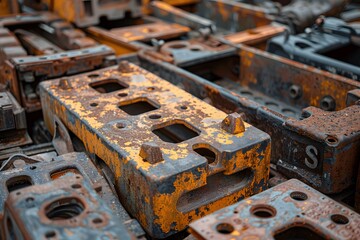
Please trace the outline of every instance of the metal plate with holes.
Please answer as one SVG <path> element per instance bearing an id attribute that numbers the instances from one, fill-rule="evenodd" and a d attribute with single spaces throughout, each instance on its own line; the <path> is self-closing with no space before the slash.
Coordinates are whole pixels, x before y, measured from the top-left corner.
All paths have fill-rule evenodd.
<path id="1" fill-rule="evenodd" d="M 38 84 L 42 81 L 60 77 L 67 76 L 116 64 L 116 60 L 112 49 L 104 45 L 99 45 L 99 46 L 78 50 L 68 51 L 51 55 L 39 56 L 33 56 L 13 58 L 7 61 L 3 67 L 2 77 L 0 80 L 3 84 L 7 84 L 16 98 L 28 112 L 36 111 L 41 109 L 38 93 Z"/>
<path id="2" fill-rule="evenodd" d="M 187 40 L 183 40 L 169 41 L 164 44 L 158 49 L 143 49 L 144 53 L 156 59 L 166 62 L 172 63 L 179 66 L 186 66 L 194 64 L 203 62 L 209 59 L 211 59 L 228 56 L 234 54 L 236 50 L 235 48 L 225 44 L 221 43 L 221 41 L 215 37 L 207 37 L 201 38 Z"/>
<path id="3" fill-rule="evenodd" d="M 42 82 L 40 90 L 45 122 L 52 133 L 54 115 L 58 116 L 71 132 L 83 141 L 88 151 L 95 154 L 104 161 L 115 174 L 117 188 L 125 208 L 138 220 L 151 237 L 163 238 L 185 229 L 189 222 L 265 189 L 267 183 L 269 170 L 270 142 L 267 134 L 242 121 L 240 114 L 227 115 L 184 91 L 133 64 L 123 62 L 118 66 L 58 80 Z"/>
<path id="4" fill-rule="evenodd" d="M 136 220 L 131 219 L 127 212 L 120 203 L 116 194 L 112 191 L 107 182 L 98 171 L 94 164 L 91 161 L 84 153 L 71 153 L 43 160 L 39 160 L 39 158 L 29 157 L 22 154 L 15 154 L 6 161 L 3 162 L 0 171 L 0 220 L 6 199 L 12 193 L 22 189 L 26 189 L 30 186 L 39 186 L 40 189 L 44 183 L 45 184 L 60 179 L 65 179 L 70 176 L 80 176 L 90 183 L 92 187 L 98 194 L 104 202 L 122 222 L 126 222 L 128 228 L 135 230 L 134 234 L 138 237 L 145 235 L 143 231 Z"/>
<path id="5" fill-rule="evenodd" d="M 358 239 L 360 232 L 360 215 L 335 201 L 311 188 L 298 180 L 293 179 L 272 188 L 229 207 L 225 208 L 205 217 L 190 224 L 190 231 L 195 239 L 272 239 L 276 240 L 295 239 L 337 239 L 342 240 L 349 239 Z"/>
<path id="6" fill-rule="evenodd" d="M 194 95 L 205 100 L 221 110 L 228 112 L 243 112 L 250 123 L 271 135 L 272 139 L 272 155 L 271 160 L 275 165 L 280 159 L 283 164 L 290 163 L 286 172 L 290 178 L 295 176 L 321 191 L 325 193 L 338 193 L 351 186 L 355 183 L 356 173 L 349 169 L 356 168 L 360 154 L 359 149 L 360 124 L 359 105 L 348 107 L 346 101 L 350 94 L 356 100 L 355 91 L 360 88 L 359 82 L 326 72 L 246 46 L 239 46 L 238 55 L 225 57 L 217 56 L 200 63 L 193 62 L 181 68 L 168 63 L 158 61 L 144 51 L 139 53 L 140 61 L 142 66 L 177 85 Z M 314 106 L 331 112 L 327 113 L 313 108 L 308 109 L 312 115 L 309 119 L 301 120 L 310 116 L 305 109 L 309 106 Z M 327 137 L 336 135 L 337 143 L 330 143 L 326 141 Z M 347 101 L 353 105 L 355 101 Z M 313 160 L 317 162 L 316 167 Z"/>
<path id="7" fill-rule="evenodd" d="M 22 108 L 10 92 L 0 92 L 0 151 L 2 150 L 20 146 L 32 143 L 27 131 L 27 123 L 24 109 Z"/>
<path id="8" fill-rule="evenodd" d="M 106 202 L 101 199 L 90 182 L 79 175 L 71 175 L 39 185 L 35 185 L 12 191 L 5 203 L 4 217 L 7 221 L 3 221 L 4 234 L 7 239 L 87 239 L 137 239 L 132 234 L 128 232 L 119 217 L 108 207 Z"/>

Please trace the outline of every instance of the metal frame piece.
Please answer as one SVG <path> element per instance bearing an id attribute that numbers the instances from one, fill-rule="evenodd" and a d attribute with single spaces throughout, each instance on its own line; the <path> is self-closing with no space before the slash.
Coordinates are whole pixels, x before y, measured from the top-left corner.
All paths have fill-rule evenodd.
<path id="1" fill-rule="evenodd" d="M 137 218 L 150 236 L 160 238 L 166 237 L 185 229 L 189 222 L 266 188 L 269 170 L 270 143 L 268 135 L 244 122 L 239 114 L 227 115 L 154 75 L 132 64 L 122 61 L 118 67 L 113 67 L 67 78 L 70 88 L 61 88 L 62 80 L 42 82 L 40 89 L 45 122 L 52 133 L 54 128 L 53 121 L 55 114 L 84 144 L 88 151 L 97 155 L 107 164 L 115 176 L 117 190 L 126 209 Z"/>
<path id="2" fill-rule="evenodd" d="M 270 189 L 231 206 L 218 211 L 190 224 L 190 231 L 195 239 L 261 239 L 261 240 L 301 238 L 306 239 L 357 239 L 360 233 L 359 225 L 360 223 L 360 215 L 346 207 L 297 180 L 293 179 L 278 185 Z"/>
<path id="3" fill-rule="evenodd" d="M 137 239 L 133 235 L 128 232 L 122 222 L 99 196 L 88 181 L 81 178 L 81 176 L 72 175 L 40 185 L 31 186 L 11 192 L 5 203 L 4 226 L 4 234 L 6 239 L 37 239 L 42 236 L 45 239 L 57 238 L 58 239 L 99 239 L 103 238 L 114 239 Z"/>

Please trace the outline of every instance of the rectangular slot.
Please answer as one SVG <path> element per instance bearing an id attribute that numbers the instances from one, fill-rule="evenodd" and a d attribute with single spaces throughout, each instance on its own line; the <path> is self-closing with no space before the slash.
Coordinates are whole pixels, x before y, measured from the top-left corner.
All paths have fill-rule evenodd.
<path id="1" fill-rule="evenodd" d="M 83 1 L 85 13 L 86 16 L 93 16 L 92 1 L 86 0 L 84 1 Z"/>
<path id="2" fill-rule="evenodd" d="M 180 143 L 187 140 L 198 136 L 199 134 L 194 131 L 185 125 L 180 123 L 176 123 L 168 126 L 153 130 L 153 133 L 157 135 L 160 139 L 166 142 L 173 143 Z"/>
<path id="3" fill-rule="evenodd" d="M 138 115 L 155 110 L 159 108 L 150 102 L 146 99 L 136 99 L 138 100 L 133 101 L 135 100 L 120 103 L 119 108 L 125 112 L 130 115 Z"/>
<path id="4" fill-rule="evenodd" d="M 248 168 L 231 175 L 224 175 L 223 172 L 217 173 L 213 175 L 208 176 L 206 185 L 188 192 L 182 195 L 178 200 L 177 204 L 177 208 L 180 212 L 185 213 L 191 211 L 195 209 L 211 203 L 231 194 L 236 192 L 245 187 L 249 184 L 253 178 L 252 169 Z"/>
<path id="5" fill-rule="evenodd" d="M 9 179 L 6 183 L 7 188 L 9 193 L 26 187 L 33 185 L 32 182 L 31 178 L 27 176 L 19 176 L 17 177 L 16 177 Z"/>
<path id="6" fill-rule="evenodd" d="M 90 86 L 91 87 L 95 90 L 100 93 L 110 93 L 116 91 L 117 91 L 128 88 L 128 86 L 122 83 L 116 79 L 107 79 L 100 81 L 91 83 Z"/>

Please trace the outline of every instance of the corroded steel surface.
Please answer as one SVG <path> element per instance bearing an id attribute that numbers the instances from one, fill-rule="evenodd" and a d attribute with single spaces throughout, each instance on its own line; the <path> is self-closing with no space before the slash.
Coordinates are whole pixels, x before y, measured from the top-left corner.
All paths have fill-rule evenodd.
<path id="1" fill-rule="evenodd" d="M 84 153 L 70 153 L 55 157 L 51 157 L 43 160 L 33 157 L 28 157 L 22 154 L 15 154 L 6 161 L 3 162 L 0 169 L 0 220 L 3 213 L 4 205 L 6 200 L 11 192 L 24 188 L 25 189 L 30 185 L 41 188 L 45 184 L 56 180 L 57 179 L 65 179 L 71 176 L 80 176 L 86 180 L 112 212 L 113 215 L 118 217 L 122 222 L 126 222 L 128 227 L 136 230 L 137 221 L 130 218 L 130 217 L 119 201 L 116 194 L 113 192 L 104 178 L 98 171 L 94 164 L 91 161 Z M 141 229 L 136 231 L 136 236 L 141 236 L 144 234 Z"/>
<path id="2" fill-rule="evenodd" d="M 78 175 L 71 175 L 44 184 L 31 186 L 11 192 L 5 203 L 5 211 L 3 224 L 5 239 L 39 239 L 40 237 L 44 239 L 113 239 L 135 239 L 135 237 L 127 231 L 124 225 L 121 221 L 100 197 L 89 182 Z"/>
<path id="3" fill-rule="evenodd" d="M 11 91 L 17 99 L 29 112 L 39 110 L 41 109 L 39 98 L 37 94 L 37 85 L 42 81 L 59 77 L 72 75 L 86 71 L 89 71 L 103 67 L 112 65 L 116 63 L 114 53 L 111 48 L 104 45 L 100 45 L 95 47 L 78 50 L 69 51 L 45 56 L 33 56 L 13 58 L 5 62 L 0 82 L 9 87 Z"/>
<path id="4" fill-rule="evenodd" d="M 358 239 L 360 232 L 359 226 L 360 222 L 360 215 L 297 180 L 293 179 L 272 188 L 229 207 L 225 208 L 205 217 L 190 224 L 190 231 L 196 239 L 291 239 L 295 238 L 308 239 Z"/>
<path id="5" fill-rule="evenodd" d="M 355 170 L 358 165 L 359 154 L 358 147 L 360 126 L 359 121 L 359 104 L 348 108 L 346 101 L 350 92 L 354 95 L 354 91 L 360 88 L 360 84 L 356 81 L 332 74 L 301 64 L 252 48 L 241 46 L 239 50 L 240 61 L 233 58 L 220 58 L 216 60 L 216 55 L 208 63 L 194 64 L 180 69 L 168 63 L 160 62 L 143 52 L 139 54 L 142 65 L 151 71 L 155 71 L 162 77 L 182 87 L 196 96 L 203 99 L 207 99 L 215 106 L 225 111 L 231 112 L 233 111 L 244 112 L 247 120 L 255 126 L 268 133 L 276 140 L 272 142 L 272 162 L 276 163 L 281 159 L 283 164 L 288 163 L 286 173 L 290 178 L 295 176 L 321 191 L 328 193 L 340 192 L 354 184 L 356 176 Z M 295 119 L 310 117 L 306 112 L 303 116 L 299 113 L 308 106 L 320 107 L 328 111 L 337 110 L 341 112 L 328 113 L 318 110 L 310 110 L 314 116 L 299 122 Z M 334 143 L 329 143 L 326 136 L 338 135 Z M 304 127 L 290 127 L 295 122 Z M 308 163 L 317 162 L 316 166 Z M 218 85 L 228 88 L 223 88 Z"/>
<path id="6" fill-rule="evenodd" d="M 70 131 L 83 141 L 88 151 L 100 157 L 114 171 L 118 191 L 123 204 L 130 213 L 137 218 L 148 233 L 154 237 L 165 237 L 185 229 L 189 222 L 253 194 L 265 189 L 268 177 L 270 149 L 269 136 L 241 120 L 240 114 L 227 115 L 154 75 L 132 64 L 123 61 L 119 66 L 67 78 L 70 88 L 60 88 L 61 80 L 43 82 L 40 88 L 45 121 L 52 133 L 53 126 L 53 116 L 57 115 Z M 244 124 L 244 128 L 234 124 Z"/>

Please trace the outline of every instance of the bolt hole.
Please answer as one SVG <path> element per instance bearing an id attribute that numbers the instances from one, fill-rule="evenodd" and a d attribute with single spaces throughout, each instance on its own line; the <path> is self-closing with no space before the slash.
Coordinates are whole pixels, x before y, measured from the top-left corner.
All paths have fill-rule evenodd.
<path id="1" fill-rule="evenodd" d="M 148 87 L 147 90 L 150 91 L 154 91 L 156 89 L 153 87 Z"/>
<path id="2" fill-rule="evenodd" d="M 187 109 L 187 106 L 183 106 L 185 105 L 181 106 L 180 105 L 180 109 L 185 110 Z"/>
<path id="3" fill-rule="evenodd" d="M 264 205 L 259 205 L 255 206 L 250 209 L 251 214 L 252 214 L 260 218 L 271 218 L 275 216 L 276 214 L 276 209 L 273 207 L 272 206 L 263 204 Z"/>
<path id="4" fill-rule="evenodd" d="M 340 214 L 335 214 L 331 216 L 331 220 L 335 223 L 340 225 L 344 225 L 348 223 L 349 223 L 349 219 L 345 216 Z"/>
<path id="5" fill-rule="evenodd" d="M 121 129 L 125 128 L 126 126 L 126 124 L 122 123 L 117 123 L 116 126 L 116 128 Z"/>
<path id="6" fill-rule="evenodd" d="M 56 232 L 54 231 L 49 231 L 45 233 L 45 237 L 48 238 L 54 238 L 56 236 Z"/>
<path id="7" fill-rule="evenodd" d="M 335 137 L 329 136 L 326 138 L 326 142 L 331 145 L 336 144 L 338 141 Z"/>
<path id="8" fill-rule="evenodd" d="M 87 76 L 89 77 L 87 78 L 96 78 L 100 76 L 99 74 L 91 74 Z"/>
<path id="9" fill-rule="evenodd" d="M 77 189 L 81 188 L 81 185 L 79 184 L 73 184 L 71 187 L 75 189 Z"/>
<path id="10" fill-rule="evenodd" d="M 99 105 L 96 103 L 91 103 L 90 106 L 93 107 L 97 107 Z"/>
<path id="11" fill-rule="evenodd" d="M 125 97 L 129 95 L 126 93 L 119 93 L 118 96 L 121 97 Z"/>
<path id="12" fill-rule="evenodd" d="M 103 220 L 100 218 L 96 218 L 91 221 L 95 224 L 99 224 L 103 223 Z"/>
<path id="13" fill-rule="evenodd" d="M 217 225 L 216 228 L 217 231 L 222 234 L 230 234 L 235 230 L 233 226 L 231 224 L 225 223 L 221 223 Z"/>
<path id="14" fill-rule="evenodd" d="M 30 170 L 34 170 L 38 167 L 35 166 L 30 166 Z"/>
<path id="15" fill-rule="evenodd" d="M 155 114 L 151 115 L 148 117 L 151 119 L 160 119 L 161 117 L 161 115 Z"/>
<path id="16" fill-rule="evenodd" d="M 291 198 L 297 201 L 304 201 L 308 199 L 307 193 L 306 195 L 305 193 L 298 191 L 294 191 L 296 192 L 292 192 L 290 195 Z"/>

